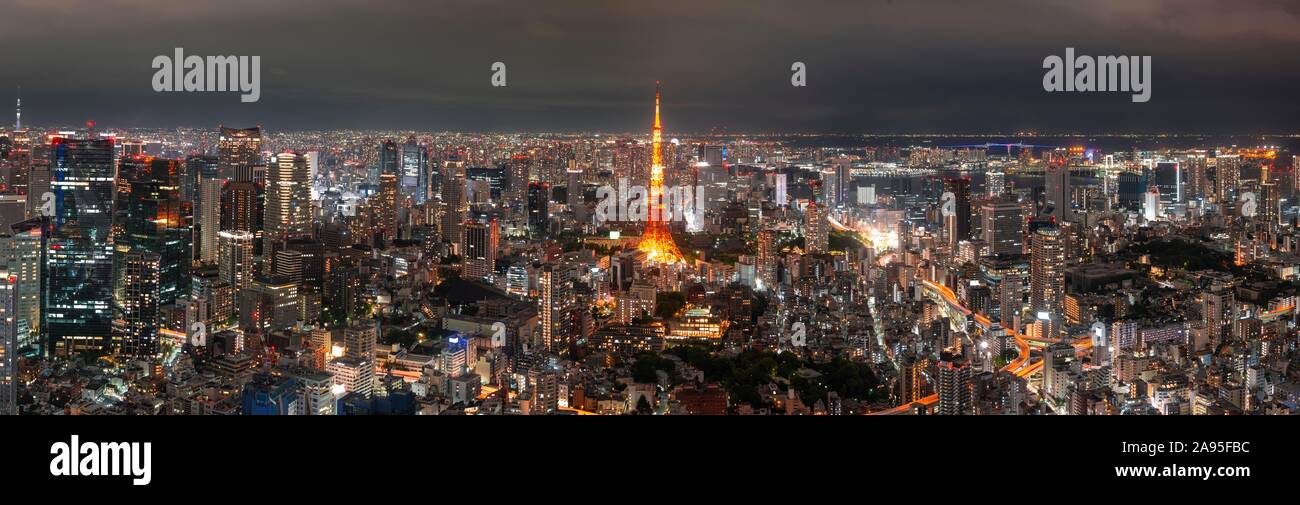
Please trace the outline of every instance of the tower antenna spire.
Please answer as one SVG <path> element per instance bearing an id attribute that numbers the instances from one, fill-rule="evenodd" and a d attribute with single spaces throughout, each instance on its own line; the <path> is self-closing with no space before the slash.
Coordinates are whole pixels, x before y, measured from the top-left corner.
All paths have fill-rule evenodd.
<path id="1" fill-rule="evenodd" d="M 662 167 L 662 126 L 660 114 L 660 83 L 656 80 L 655 107 L 654 122 L 652 130 L 652 167 Z"/>
<path id="2" fill-rule="evenodd" d="M 16 116 L 15 126 L 15 130 L 21 129 L 21 85 L 19 85 L 17 89 Z"/>

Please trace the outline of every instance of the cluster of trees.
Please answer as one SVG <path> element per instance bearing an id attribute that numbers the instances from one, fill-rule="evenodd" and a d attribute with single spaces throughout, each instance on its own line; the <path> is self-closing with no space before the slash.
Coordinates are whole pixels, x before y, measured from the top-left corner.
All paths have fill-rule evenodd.
<path id="1" fill-rule="evenodd" d="M 811 363 L 792 353 L 778 353 L 748 350 L 731 357 L 717 355 L 711 349 L 700 346 L 679 346 L 666 351 L 702 372 L 708 382 L 719 382 L 727 391 L 733 404 L 747 403 L 756 408 L 767 406 L 758 388 L 771 383 L 777 378 L 785 378 L 802 401 L 810 405 L 826 398 L 829 392 L 834 391 L 842 398 L 869 401 L 885 398 L 887 392 L 868 365 L 838 358 L 827 363 Z M 657 377 L 656 370 L 665 370 L 676 384 L 681 378 L 672 361 L 651 353 L 644 353 L 638 356 L 631 369 L 637 381 L 653 382 Z M 821 375 L 806 379 L 795 372 L 806 367 Z"/>
<path id="2" fill-rule="evenodd" d="M 1239 271 L 1232 256 L 1199 243 L 1181 240 L 1151 240 L 1146 242 L 1133 244 L 1126 249 L 1129 253 L 1137 255 L 1148 255 L 1152 264 L 1167 268 L 1174 267 L 1191 271 L 1200 270 L 1210 270 Z"/>
<path id="3" fill-rule="evenodd" d="M 402 345 L 405 349 L 411 349 L 418 341 L 418 333 L 400 329 L 390 329 L 384 334 L 384 338 L 380 339 L 380 343 L 385 345 L 398 344 Z"/>
<path id="4" fill-rule="evenodd" d="M 855 235 L 855 233 L 835 230 L 830 232 L 828 236 L 828 248 L 832 251 L 842 251 L 846 252 L 851 250 L 855 250 L 864 246 Z"/>
<path id="5" fill-rule="evenodd" d="M 652 352 L 643 352 L 637 356 L 628 369 L 636 382 L 643 383 L 658 383 L 658 372 L 662 371 L 669 375 L 671 383 L 679 383 L 681 379 L 676 370 L 676 364 L 672 361 Z"/>
<path id="6" fill-rule="evenodd" d="M 656 303 L 655 316 L 662 318 L 670 318 L 674 316 L 684 308 L 687 302 L 687 298 L 684 293 L 677 291 L 671 291 L 669 292 L 661 292 L 656 295 Z"/>

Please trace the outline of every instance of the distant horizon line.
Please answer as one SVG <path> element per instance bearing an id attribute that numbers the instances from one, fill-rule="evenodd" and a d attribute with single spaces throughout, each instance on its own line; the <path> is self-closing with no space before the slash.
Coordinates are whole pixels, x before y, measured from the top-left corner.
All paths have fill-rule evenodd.
<path id="1" fill-rule="evenodd" d="M 1248 132 L 1226 133 L 1188 132 L 932 132 L 915 133 L 895 132 L 737 132 L 668 132 L 672 135 L 694 137 L 901 137 L 986 137 L 990 138 L 1009 137 L 1025 138 L 1042 137 L 1097 137 L 1120 138 L 1147 137 L 1267 137 L 1300 138 L 1300 132 Z M 268 130 L 273 132 L 296 133 L 364 132 L 418 134 L 525 135 L 590 135 L 633 136 L 648 135 L 649 132 L 627 132 L 588 130 L 523 131 L 487 130 L 441 130 L 370 128 L 328 128 L 324 129 L 290 129 Z M 228 125 L 217 124 L 213 126 L 194 126 L 188 125 L 141 127 L 124 127 L 112 126 L 95 128 L 99 130 L 211 130 L 215 131 Z M 86 125 L 35 126 L 23 125 L 22 129 L 27 131 L 80 130 L 88 129 Z M 11 133 L 16 129 L 5 125 L 0 131 Z M 239 128 L 263 127 L 260 125 L 234 127 Z"/>

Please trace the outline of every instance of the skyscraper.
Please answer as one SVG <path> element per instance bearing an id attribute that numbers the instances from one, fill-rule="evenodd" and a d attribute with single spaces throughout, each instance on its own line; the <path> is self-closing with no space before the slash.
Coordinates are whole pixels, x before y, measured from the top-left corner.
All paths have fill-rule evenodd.
<path id="1" fill-rule="evenodd" d="M 757 262 L 759 289 L 770 290 L 776 289 L 778 281 L 777 274 L 776 231 L 769 229 L 764 229 L 759 231 L 757 238 Z"/>
<path id="2" fill-rule="evenodd" d="M 395 141 L 390 139 L 386 139 L 380 143 L 379 154 L 379 175 L 388 174 L 399 175 L 400 152 L 399 148 Z M 377 182 L 377 178 L 373 182 Z"/>
<path id="3" fill-rule="evenodd" d="M 1149 178 L 1145 173 L 1139 172 L 1120 172 L 1117 176 L 1118 202 L 1120 207 L 1132 211 L 1139 211 L 1143 203 L 1142 201 L 1148 190 L 1149 182 Z"/>
<path id="4" fill-rule="evenodd" d="M 304 155 L 292 152 L 284 152 L 273 157 L 267 176 L 263 231 L 266 242 L 263 246 L 266 255 L 274 255 L 275 245 L 291 239 L 311 236 L 313 231 L 310 168 Z"/>
<path id="5" fill-rule="evenodd" d="M 1181 165 L 1184 172 L 1183 176 L 1185 189 L 1185 197 L 1188 202 L 1194 199 L 1204 200 L 1210 191 L 1208 172 L 1206 165 L 1206 159 L 1202 156 L 1191 156 L 1186 162 Z"/>
<path id="6" fill-rule="evenodd" d="M 427 174 L 428 156 L 428 151 L 417 143 L 412 135 L 401 148 L 400 171 L 400 182 L 402 194 L 413 199 L 416 204 L 423 203 L 427 198 L 428 178 Z"/>
<path id="7" fill-rule="evenodd" d="M 968 362 L 963 356 L 950 354 L 946 352 L 941 355 L 941 360 L 938 365 L 938 391 L 939 401 L 938 408 L 936 413 L 940 415 L 968 415 L 973 414 L 972 392 L 972 369 Z"/>
<path id="8" fill-rule="evenodd" d="M 222 179 L 218 157 L 214 156 L 190 155 L 185 158 L 181 187 L 181 198 L 185 201 L 191 201 L 196 214 L 203 203 L 201 189 L 202 181 L 206 179 Z"/>
<path id="9" fill-rule="evenodd" d="M 1008 273 L 1002 275 L 998 287 L 999 320 L 1002 327 L 1012 329 L 1016 331 L 1020 331 L 1018 318 L 1023 308 L 1023 293 L 1024 275 L 1020 273 Z"/>
<path id="10" fill-rule="evenodd" d="M 381 174 L 379 181 L 379 192 L 374 198 L 373 208 L 377 223 L 377 228 L 386 243 L 397 238 L 397 216 L 399 197 L 398 177 L 393 174 Z"/>
<path id="11" fill-rule="evenodd" d="M 546 351 L 556 353 L 566 353 L 573 337 L 569 331 L 569 312 L 573 307 L 572 284 L 563 274 L 562 270 L 550 264 L 544 266 L 538 277 L 540 295 L 538 309 L 541 334 L 541 343 Z"/>
<path id="12" fill-rule="evenodd" d="M 179 193 L 180 163 L 175 160 L 146 157 L 132 176 L 126 198 L 119 200 L 119 205 L 125 206 L 125 221 L 120 228 L 123 232 L 115 246 L 119 252 L 151 252 L 159 255 L 159 279 L 157 296 L 161 305 L 172 304 L 188 290 L 189 270 L 192 259 L 191 209 L 188 202 L 182 200 Z"/>
<path id="13" fill-rule="evenodd" d="M 14 315 L 17 328 L 17 348 L 20 353 L 40 349 L 42 345 L 40 336 L 42 294 L 41 287 L 45 248 L 44 219 L 34 218 L 13 225 L 8 233 L 0 233 L 0 267 L 7 268 L 16 293 L 16 311 Z"/>
<path id="14" fill-rule="evenodd" d="M 294 258 L 290 261 L 297 263 L 295 274 L 293 265 L 286 265 L 284 272 L 279 269 L 278 257 L 275 273 L 283 275 L 289 275 L 299 281 L 305 286 L 311 286 L 319 289 L 323 287 L 327 268 L 326 251 L 326 246 L 318 241 L 306 238 L 291 240 L 286 243 L 286 247 L 283 252 L 294 253 L 284 258 Z"/>
<path id="15" fill-rule="evenodd" d="M 827 253 L 829 246 L 829 226 L 826 213 L 827 209 L 822 205 L 810 201 L 805 212 L 806 227 L 805 238 L 805 249 L 810 253 Z"/>
<path id="16" fill-rule="evenodd" d="M 1233 154 L 1232 156 L 1217 156 L 1211 159 L 1214 163 L 1214 172 L 1217 202 L 1222 205 L 1234 200 L 1236 196 L 1241 173 L 1241 158 Z"/>
<path id="17" fill-rule="evenodd" d="M 225 282 L 238 294 L 251 283 L 253 272 L 253 254 L 254 236 L 247 231 L 231 230 L 218 233 L 219 249 L 219 270 L 221 280 Z"/>
<path id="18" fill-rule="evenodd" d="M 571 212 L 577 212 L 577 208 L 581 203 L 583 195 L 583 185 L 582 180 L 584 171 L 577 167 L 575 160 L 570 160 L 570 166 L 566 173 L 567 177 L 566 188 L 566 204 L 570 209 Z"/>
<path id="19" fill-rule="evenodd" d="M 463 161 L 447 162 L 447 171 L 446 178 L 442 185 L 442 198 L 443 206 L 440 227 L 443 240 L 455 244 L 459 243 L 461 236 L 461 227 L 466 218 L 468 207 L 466 195 L 466 173 Z"/>
<path id="20" fill-rule="evenodd" d="M 117 350 L 126 355 L 138 357 L 151 357 L 159 353 L 158 336 L 158 325 L 160 298 L 160 274 L 162 258 L 159 254 L 140 250 L 125 253 L 122 263 L 122 272 L 123 296 L 119 302 L 122 312 L 120 335 L 115 336 Z"/>
<path id="21" fill-rule="evenodd" d="M 991 170 L 985 173 L 985 184 L 987 197 L 996 197 L 1000 196 L 1006 191 L 1005 172 L 998 170 Z"/>
<path id="22" fill-rule="evenodd" d="M 18 374 L 17 365 L 18 345 L 17 322 L 14 316 L 17 309 L 16 302 L 17 293 L 14 284 L 14 277 L 5 268 L 0 268 L 0 415 L 17 415 L 17 386 Z"/>
<path id="23" fill-rule="evenodd" d="M 197 302 L 202 301 L 201 306 L 202 310 L 196 313 L 194 320 L 206 322 L 211 329 L 225 326 L 233 320 L 235 308 L 235 294 L 233 286 L 221 279 L 219 267 L 206 267 L 193 272 L 191 278 L 191 300 Z"/>
<path id="24" fill-rule="evenodd" d="M 51 191 L 52 175 L 50 169 L 48 156 L 42 159 L 33 154 L 27 182 L 27 204 L 28 216 L 40 216 L 43 195 Z"/>
<path id="25" fill-rule="evenodd" d="M 1276 230 L 1280 224 L 1281 207 L 1279 190 L 1277 184 L 1268 179 L 1269 175 L 1269 171 L 1265 168 L 1261 174 L 1261 182 L 1259 185 L 1260 193 L 1258 199 L 1258 205 L 1257 214 L 1260 224 L 1261 222 L 1266 230 Z"/>
<path id="26" fill-rule="evenodd" d="M 1037 320 L 1046 322 L 1049 337 L 1055 335 L 1063 318 L 1062 305 L 1065 287 L 1064 278 L 1065 257 L 1060 227 L 1041 227 L 1033 233 L 1031 243 L 1030 281 L 1031 285 L 1030 304 Z"/>
<path id="27" fill-rule="evenodd" d="M 951 193 L 954 199 L 953 203 L 954 207 L 951 212 L 943 215 L 944 230 L 949 250 L 955 252 L 960 241 L 970 240 L 972 214 L 971 209 L 971 179 L 964 178 L 948 178 L 943 181 L 944 194 Z"/>
<path id="28" fill-rule="evenodd" d="M 250 233 L 255 239 L 254 250 L 255 254 L 261 252 L 263 232 L 264 201 L 262 187 L 257 183 L 250 181 L 243 181 L 233 180 L 226 183 L 222 189 L 221 200 L 220 231 L 238 231 Z"/>
<path id="29" fill-rule="evenodd" d="M 1184 177 L 1181 163 L 1175 161 L 1157 162 L 1152 171 L 1154 186 L 1158 188 L 1164 203 L 1181 203 L 1185 201 L 1183 196 L 1184 182 Z"/>
<path id="30" fill-rule="evenodd" d="M 45 290 L 42 313 L 45 319 L 42 325 L 48 345 L 46 353 L 62 356 L 83 352 L 108 352 L 112 333 L 113 273 L 113 248 L 112 229 L 115 189 L 114 139 L 76 139 L 55 137 L 51 151 L 52 189 L 56 208 L 50 223 L 50 235 L 47 241 Z"/>
<path id="31" fill-rule="evenodd" d="M 508 163 L 509 197 L 507 199 L 511 207 L 518 213 L 524 213 L 528 218 L 529 201 L 530 179 L 531 157 L 525 154 L 515 154 Z"/>
<path id="32" fill-rule="evenodd" d="M 262 133 L 259 127 L 239 129 L 221 127 L 218 141 L 218 163 L 221 176 L 237 181 L 254 181 L 255 177 L 256 167 L 262 165 L 261 152 Z"/>
<path id="33" fill-rule="evenodd" d="M 550 196 L 550 188 L 549 184 L 542 182 L 529 183 L 528 190 L 527 206 L 528 210 L 528 227 L 539 233 L 545 233 L 549 217 L 549 213 L 548 204 Z"/>
<path id="34" fill-rule="evenodd" d="M 227 183 L 225 178 L 204 178 L 200 181 L 198 194 L 202 195 L 197 199 L 197 208 L 199 233 L 200 261 L 205 264 L 215 264 L 218 256 L 218 249 L 217 236 L 221 229 L 221 199 L 223 186 Z"/>
<path id="35" fill-rule="evenodd" d="M 1221 285 L 1213 286 L 1202 295 L 1202 317 L 1208 341 L 1212 346 L 1216 346 L 1231 334 L 1233 324 L 1239 317 L 1233 289 Z"/>
<path id="36" fill-rule="evenodd" d="M 499 222 L 494 218 L 486 222 L 470 221 L 465 224 L 462 249 L 464 253 L 464 273 L 467 278 L 481 278 L 494 273 L 499 239 Z"/>
<path id="37" fill-rule="evenodd" d="M 852 187 L 853 181 L 852 170 L 849 158 L 837 157 L 832 160 L 832 174 L 833 184 L 828 184 L 827 199 L 827 205 L 832 208 L 837 207 L 848 206 L 851 202 L 850 197 L 853 193 Z"/>
<path id="38" fill-rule="evenodd" d="M 1159 220 L 1163 215 L 1161 193 L 1159 187 L 1152 185 L 1145 194 L 1142 207 L 1144 219 L 1149 222 Z"/>
<path id="39" fill-rule="evenodd" d="M 1002 199 L 995 199 L 984 204 L 981 209 L 981 229 L 983 241 L 988 245 L 990 254 L 1022 254 L 1025 221 L 1021 205 L 1017 201 Z"/>
<path id="40" fill-rule="evenodd" d="M 1058 223 L 1063 222 L 1071 218 L 1071 204 L 1070 173 L 1069 166 L 1052 166 L 1046 170 L 1045 177 L 1044 207 L 1043 214 L 1052 216 Z"/>

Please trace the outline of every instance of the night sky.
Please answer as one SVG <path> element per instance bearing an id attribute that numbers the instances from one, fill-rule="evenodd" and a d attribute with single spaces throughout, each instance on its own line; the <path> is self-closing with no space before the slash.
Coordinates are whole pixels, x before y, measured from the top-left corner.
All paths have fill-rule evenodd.
<path id="1" fill-rule="evenodd" d="M 10 109 L 17 86 L 22 85 L 25 123 L 49 126 L 80 124 L 91 118 L 104 126 L 130 127 L 244 125 L 259 123 L 272 130 L 358 128 L 481 131 L 646 131 L 649 127 L 655 79 L 663 81 L 665 130 L 691 132 L 991 133 L 1033 129 L 1045 132 L 1168 132 L 1255 133 L 1300 131 L 1300 2 L 1277 0 L 1166 0 L 818 1 L 812 0 L 518 1 L 469 0 L 447 1 L 226 0 L 218 2 L 139 0 L 6 0 L 0 3 L 0 102 Z M 197 55 L 261 55 L 262 99 L 246 105 L 233 93 L 153 93 L 153 56 L 171 53 L 176 46 Z M 1081 55 L 1152 55 L 1154 73 L 1150 103 L 1132 103 L 1127 93 L 1044 93 L 1042 58 L 1062 54 L 1068 45 Z M 796 60 L 808 64 L 808 87 L 790 86 L 790 66 Z M 490 87 L 491 63 L 508 64 L 508 87 Z"/>

